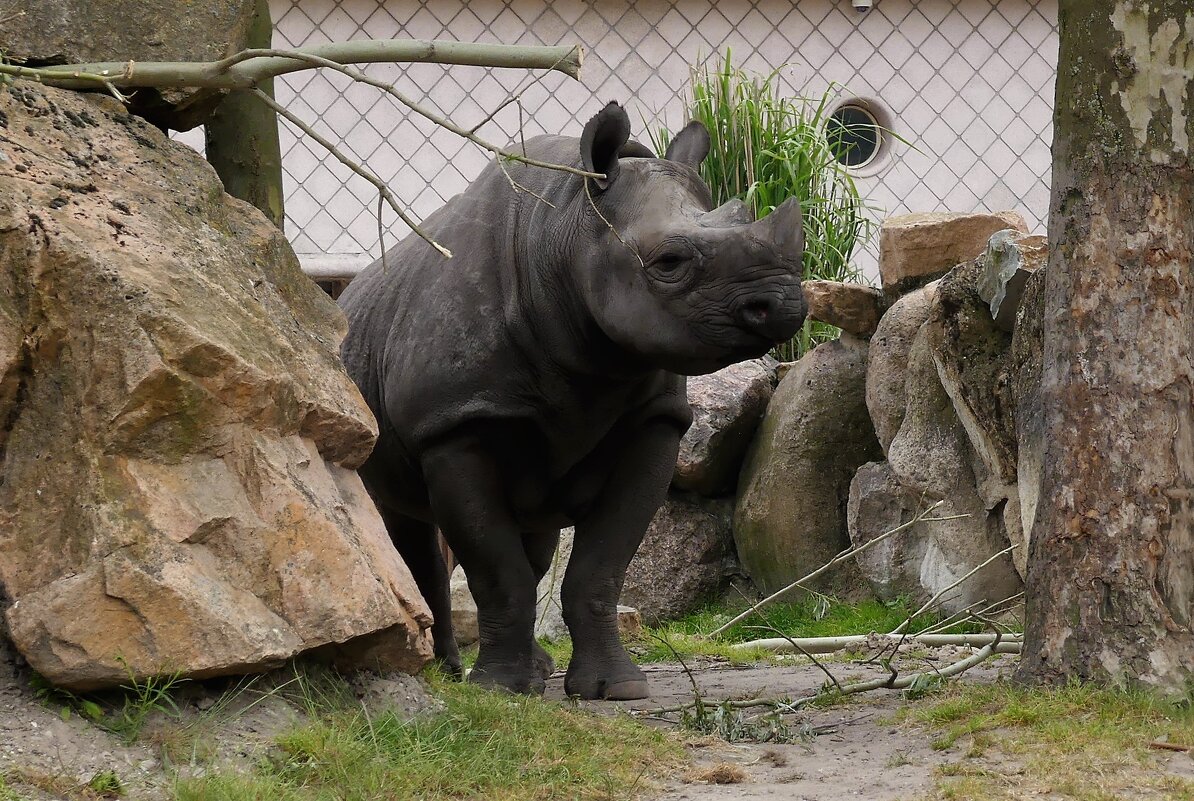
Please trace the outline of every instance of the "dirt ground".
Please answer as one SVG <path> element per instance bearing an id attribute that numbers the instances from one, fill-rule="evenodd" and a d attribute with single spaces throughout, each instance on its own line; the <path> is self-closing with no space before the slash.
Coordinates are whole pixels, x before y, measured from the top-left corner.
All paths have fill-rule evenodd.
<path id="1" fill-rule="evenodd" d="M 809 738 L 798 743 L 727 743 L 712 737 L 692 739 L 689 749 L 695 766 L 680 777 L 668 781 L 666 789 L 654 801 L 727 801 L 731 799 L 783 799 L 787 801 L 825 801 L 843 799 L 889 800 L 917 798 L 931 787 L 933 768 L 957 757 L 931 749 L 931 735 L 913 731 L 890 722 L 903 701 L 900 693 L 878 692 L 852 698 L 848 704 L 821 709 L 810 709 L 796 717 Z M 733 667 L 722 663 L 691 664 L 692 679 L 678 664 L 646 666 L 653 694 L 650 700 L 617 704 L 601 703 L 589 705 L 606 713 L 614 706 L 630 710 L 646 710 L 692 702 L 694 679 L 707 700 L 790 697 L 795 698 L 816 693 L 827 677 L 816 668 L 806 664 Z M 830 666 L 840 682 L 886 675 L 881 669 L 836 663 Z M 1012 668 L 1011 658 L 1001 657 L 972 672 L 969 680 L 990 681 Z M 552 677 L 546 697 L 563 699 L 562 677 Z"/>
<path id="2" fill-rule="evenodd" d="M 0 639 L 0 772 L 17 778 L 18 798 L 39 801 L 88 797 L 78 790 L 103 771 L 115 771 L 125 786 L 125 798 L 148 801 L 168 800 L 173 772 L 204 771 L 203 766 L 248 767 L 268 750 L 277 735 L 301 720 L 303 713 L 280 694 L 245 693 L 225 709 L 228 683 L 184 684 L 176 699 L 183 719 L 162 727 L 148 726 L 134 746 L 75 714 L 64 715 L 61 703 L 47 703 L 30 685 L 28 671 Z M 651 801 L 721 801 L 749 799 L 894 801 L 927 797 L 934 783 L 934 768 L 959 759 L 959 754 L 932 749 L 930 732 L 894 723 L 895 713 L 905 701 L 902 694 L 882 691 L 852 697 L 847 704 L 805 710 L 791 720 L 800 737 L 793 743 L 728 743 L 712 736 L 683 735 L 694 766 L 677 777 L 643 777 L 660 790 L 647 793 Z M 816 692 L 826 677 L 808 664 L 734 667 L 721 662 L 690 663 L 691 676 L 676 663 L 646 666 L 653 693 L 649 700 L 628 703 L 588 702 L 587 707 L 607 715 L 684 704 L 693 699 L 692 680 L 707 701 L 761 697 L 799 697 Z M 397 707 L 413 715 L 437 706 L 419 679 L 402 676 L 358 678 L 352 689 L 369 708 Z M 991 681 L 1013 670 L 1015 657 L 999 657 L 967 673 L 964 681 Z M 1178 775 L 1194 777 L 1194 760 L 1187 754 L 1162 755 L 1161 770 Z M 831 668 L 840 681 L 881 676 L 881 669 L 837 662 Z M 549 680 L 547 698 L 564 702 L 562 673 Z M 676 724 L 648 715 L 643 723 L 675 730 Z M 163 764 L 163 742 L 173 743 L 174 764 Z M 1011 773 L 1021 768 L 1005 759 L 990 768 Z M 281 673 L 255 681 L 285 683 L 287 677 Z M 941 653 L 942 665 L 957 655 Z M 186 739 L 187 732 L 199 732 L 204 736 Z M 187 748 L 196 749 L 195 759 L 188 758 Z"/>

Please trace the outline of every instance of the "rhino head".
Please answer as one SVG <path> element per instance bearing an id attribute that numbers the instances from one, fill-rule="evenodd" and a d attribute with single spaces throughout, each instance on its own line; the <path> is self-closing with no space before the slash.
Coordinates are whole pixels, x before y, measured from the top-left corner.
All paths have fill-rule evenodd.
<path id="1" fill-rule="evenodd" d="M 801 289 L 804 240 L 799 202 L 793 197 L 762 220 L 756 221 L 743 202 L 735 200 L 714 209 L 711 192 L 696 170 L 711 148 L 708 132 L 700 122 L 689 123 L 673 140 L 661 159 L 641 145 L 629 141 L 630 125 L 624 109 L 612 102 L 587 123 L 580 141 L 582 164 L 590 171 L 604 174 L 604 179 L 587 179 L 579 247 L 573 261 L 589 313 L 608 338 L 655 367 L 687 375 L 709 373 L 735 362 L 764 355 L 775 345 L 791 338 L 801 327 L 808 311 Z"/>

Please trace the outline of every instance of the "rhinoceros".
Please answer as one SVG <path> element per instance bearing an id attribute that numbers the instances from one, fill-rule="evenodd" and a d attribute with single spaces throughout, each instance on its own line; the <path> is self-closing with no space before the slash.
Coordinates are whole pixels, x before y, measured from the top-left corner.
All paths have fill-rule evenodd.
<path id="1" fill-rule="evenodd" d="M 458 675 L 461 661 L 452 635 L 447 571 L 434 530 L 438 527 L 464 570 L 479 610 L 480 650 L 469 680 L 524 693 L 542 692 L 552 663 L 533 638 L 537 583 L 549 568 L 561 527 L 575 526 L 574 548 L 562 584 L 563 615 L 574 645 L 564 690 L 582 698 L 630 699 L 647 697 L 649 686 L 620 643 L 615 612 L 625 572 L 670 484 L 681 438 L 691 421 L 684 376 L 704 374 L 764 353 L 799 330 L 807 311 L 801 289 L 803 240 L 799 205 L 793 198 L 759 222 L 737 200 L 713 210 L 711 192 L 696 171 L 711 146 L 706 128 L 693 122 L 676 135 L 662 159 L 629 138 L 630 124 L 622 107 L 612 102 L 585 124 L 582 137 L 542 136 L 525 141 L 527 156 L 605 176 L 598 178 L 509 162 L 491 164 L 467 189 L 425 220 L 425 229 L 455 255 L 449 260 L 412 234 L 361 273 L 339 299 L 350 325 L 341 358 L 379 422 L 379 442 L 360 473 L 434 616 L 432 634 L 436 656 Z"/>

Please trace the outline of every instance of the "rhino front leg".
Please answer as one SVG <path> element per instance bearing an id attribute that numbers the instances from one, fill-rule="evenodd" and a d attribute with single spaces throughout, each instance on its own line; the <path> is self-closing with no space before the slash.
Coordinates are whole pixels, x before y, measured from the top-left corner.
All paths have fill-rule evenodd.
<path id="1" fill-rule="evenodd" d="M 478 657 L 468 681 L 501 688 L 520 693 L 543 693 L 545 682 L 533 663 L 533 633 L 536 583 L 534 570 L 525 550 L 521 531 L 513 522 L 498 471 L 476 439 L 452 439 L 424 454 L 422 462 L 432 508 L 441 531 L 464 570 L 478 609 L 480 648 Z"/>
<path id="2" fill-rule="evenodd" d="M 588 515 L 577 523 L 573 549 L 562 587 L 563 614 L 571 635 L 574 651 L 565 680 L 566 693 L 588 699 L 628 700 L 647 697 L 650 691 L 644 674 L 633 664 L 621 643 L 617 623 L 617 606 L 626 571 L 651 520 L 664 500 L 674 471 L 681 433 L 673 420 L 651 420 L 642 428 L 631 432 L 607 482 Z"/>

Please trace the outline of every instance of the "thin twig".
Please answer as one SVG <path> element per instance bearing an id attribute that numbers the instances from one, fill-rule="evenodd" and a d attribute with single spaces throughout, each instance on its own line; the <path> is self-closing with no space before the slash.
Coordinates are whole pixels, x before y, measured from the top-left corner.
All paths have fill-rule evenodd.
<path id="1" fill-rule="evenodd" d="M 488 142 L 467 129 L 461 127 L 445 117 L 415 102 L 397 90 L 393 84 L 369 76 L 359 70 L 333 60 L 297 51 L 262 49 L 243 51 L 242 55 L 283 57 L 302 61 L 339 72 L 358 82 L 380 89 L 393 97 L 409 109 L 424 117 L 436 125 L 473 143 L 495 155 L 534 166 L 591 178 L 605 178 L 603 174 L 591 172 L 570 166 L 537 160 Z"/>
<path id="2" fill-rule="evenodd" d="M 645 269 L 645 264 L 641 256 L 636 249 L 631 246 L 622 236 L 620 232 L 614 227 L 597 206 L 591 192 L 589 179 L 587 177 L 584 182 L 584 187 L 585 193 L 591 207 L 600 219 L 616 237 L 621 244 L 637 258 L 641 266 Z"/>
<path id="3" fill-rule="evenodd" d="M 902 633 L 912 622 L 918 616 L 933 607 L 941 597 L 961 584 L 999 558 L 1009 554 L 1019 546 L 1014 544 L 1009 547 L 993 555 L 977 566 L 969 571 L 959 579 L 938 592 L 894 630 L 890 633 L 894 635 Z"/>
<path id="4" fill-rule="evenodd" d="M 383 181 L 344 154 L 332 143 L 292 113 L 275 101 L 266 93 L 259 89 L 253 88 L 253 93 L 263 102 L 302 131 L 320 144 L 350 169 L 373 185 L 390 206 L 409 227 L 435 249 L 447 258 L 452 258 L 451 251 L 439 244 L 404 211 Z"/>
<path id="5" fill-rule="evenodd" d="M 951 678 L 981 663 L 1000 651 L 1003 635 L 997 629 L 991 636 L 991 641 L 977 652 L 942 669 L 917 673 L 899 677 L 894 668 L 888 665 L 889 675 L 878 679 L 847 684 L 841 687 L 840 696 L 847 696 L 880 688 L 897 689 L 906 689 L 926 677 Z M 821 698 L 823 692 L 789 701 L 777 699 L 756 698 L 745 701 L 727 701 L 720 704 L 735 709 L 740 709 L 767 706 L 774 708 L 783 708 L 788 711 L 796 711 Z M 694 707 L 692 703 L 637 712 L 631 714 L 655 716 L 685 711 Z"/>
<path id="6" fill-rule="evenodd" d="M 826 637 L 794 638 L 802 649 L 815 654 L 825 654 L 857 646 L 881 643 L 885 638 L 890 642 L 898 641 L 900 634 L 872 634 L 868 635 L 849 635 Z M 988 634 L 979 633 L 975 634 L 934 634 L 930 635 L 908 634 L 906 638 L 917 644 L 929 647 L 954 646 L 980 646 L 989 644 L 992 636 Z M 731 650 L 746 651 L 761 649 L 786 653 L 791 647 L 790 637 L 754 640 L 730 645 Z M 1005 645 L 1022 643 L 1022 634 L 1004 634 Z"/>
<path id="7" fill-rule="evenodd" d="M 383 274 L 387 271 L 386 256 L 386 250 L 384 236 L 383 211 L 384 211 L 384 195 L 379 193 L 378 198 L 376 215 L 378 232 L 381 267 Z"/>
<path id="8" fill-rule="evenodd" d="M 920 522 L 925 522 L 928 515 L 943 504 L 944 499 L 919 512 L 910 520 L 876 537 L 860 546 L 848 548 L 840 553 L 827 563 L 814 571 L 763 599 L 729 621 L 710 632 L 706 637 L 713 638 L 723 634 L 733 626 L 749 617 L 760 609 L 801 585 L 814 579 L 847 559 L 857 556 L 898 533 Z"/>

